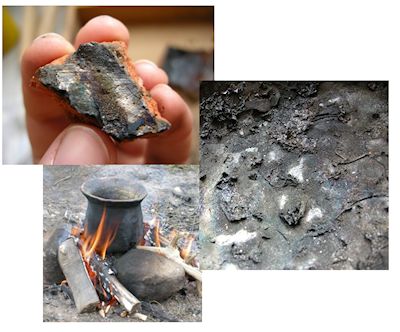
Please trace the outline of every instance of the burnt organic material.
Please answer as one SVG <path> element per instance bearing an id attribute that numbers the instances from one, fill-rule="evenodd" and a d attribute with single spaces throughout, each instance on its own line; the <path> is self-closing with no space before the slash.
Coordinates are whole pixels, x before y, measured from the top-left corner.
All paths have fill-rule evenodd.
<path id="1" fill-rule="evenodd" d="M 156 103 L 145 89 L 135 71 L 133 64 L 127 55 L 125 46 L 122 42 L 101 43 L 91 42 L 80 45 L 77 51 L 69 56 L 61 58 L 49 64 L 38 69 L 33 79 L 33 86 L 37 82 L 57 95 L 66 105 L 69 114 L 73 119 L 95 125 L 118 141 L 120 141 L 162 132 L 170 128 L 170 123 L 161 117 L 158 111 Z"/>
<path id="2" fill-rule="evenodd" d="M 388 269 L 389 236 L 388 215 L 388 82 L 201 82 L 201 163 L 200 167 L 201 247 L 200 259 L 203 269 L 219 269 L 236 267 L 242 269 Z"/>
<path id="3" fill-rule="evenodd" d="M 105 218 L 104 223 L 104 233 L 116 231 L 116 235 L 106 253 L 124 253 L 135 245 L 143 237 L 143 216 L 141 208 L 141 202 L 146 196 L 146 192 L 143 186 L 124 177 L 107 177 L 90 180 L 82 185 L 81 190 L 88 200 L 88 205 L 84 222 L 90 236 L 95 234 L 101 222 L 103 214 Z"/>
<path id="4" fill-rule="evenodd" d="M 290 208 L 285 212 L 280 212 L 280 216 L 281 220 L 285 222 L 290 226 L 294 226 L 299 224 L 305 213 L 305 205 L 301 202 L 300 204 L 290 209 Z"/>

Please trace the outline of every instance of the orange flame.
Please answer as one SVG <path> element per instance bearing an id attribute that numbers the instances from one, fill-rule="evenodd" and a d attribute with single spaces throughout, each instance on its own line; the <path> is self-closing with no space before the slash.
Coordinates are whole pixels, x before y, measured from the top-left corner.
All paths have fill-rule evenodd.
<path id="1" fill-rule="evenodd" d="M 160 247 L 161 246 L 160 237 L 160 226 L 158 218 L 156 221 L 156 224 L 154 228 L 154 237 L 155 245 L 156 247 Z"/>
<path id="2" fill-rule="evenodd" d="M 194 239 L 194 237 L 191 233 L 187 238 L 185 242 L 185 243 L 184 247 L 180 250 L 180 255 L 182 259 L 186 259 L 190 254 Z"/>
<path id="3" fill-rule="evenodd" d="M 168 245 L 174 248 L 177 246 L 177 241 L 179 237 L 179 236 L 178 232 L 174 229 L 172 229 L 172 230 L 168 236 L 165 240 L 167 247 Z"/>
<path id="4" fill-rule="evenodd" d="M 82 231 L 82 229 L 81 228 L 77 226 L 73 226 L 71 230 L 71 235 L 75 237 L 79 237 L 81 235 Z"/>
<path id="5" fill-rule="evenodd" d="M 97 229 L 94 234 L 89 234 L 88 225 L 86 224 L 82 238 L 83 238 L 82 251 L 85 260 L 89 260 L 91 255 L 96 252 L 104 259 L 108 248 L 113 241 L 116 235 L 118 228 L 118 223 L 109 226 L 106 222 L 106 207 L 104 206 L 102 215 Z"/>

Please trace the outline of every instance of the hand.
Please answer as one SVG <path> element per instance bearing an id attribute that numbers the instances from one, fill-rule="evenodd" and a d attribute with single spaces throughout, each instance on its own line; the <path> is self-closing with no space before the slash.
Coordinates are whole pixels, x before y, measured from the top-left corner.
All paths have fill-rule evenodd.
<path id="1" fill-rule="evenodd" d="M 111 41 L 124 41 L 128 46 L 129 38 L 129 31 L 120 21 L 108 16 L 99 16 L 89 21 L 77 34 L 74 46 L 58 34 L 51 33 L 40 36 L 27 48 L 23 55 L 21 64 L 24 100 L 26 111 L 26 120 L 28 132 L 32 147 L 34 162 L 53 165 L 60 164 L 108 164 L 112 163 L 133 164 L 153 163 L 170 164 L 184 163 L 188 160 L 191 142 L 192 116 L 188 107 L 181 97 L 168 86 L 168 78 L 165 72 L 150 61 L 142 60 L 135 62 L 135 67 L 144 84 L 158 104 L 161 115 L 172 124 L 172 128 L 156 137 L 136 139 L 132 141 L 119 143 L 114 141 L 98 128 L 84 124 L 71 124 L 66 118 L 62 108 L 56 99 L 41 91 L 30 86 L 31 79 L 37 69 L 66 54 L 72 53 L 80 44 L 92 41 L 102 42 Z"/>

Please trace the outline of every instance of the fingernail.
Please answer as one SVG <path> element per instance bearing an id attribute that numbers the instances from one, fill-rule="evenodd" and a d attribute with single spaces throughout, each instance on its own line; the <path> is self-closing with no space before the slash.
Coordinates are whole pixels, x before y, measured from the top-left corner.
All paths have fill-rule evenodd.
<path id="1" fill-rule="evenodd" d="M 87 127 L 76 125 L 67 129 L 60 141 L 52 162 L 53 165 L 71 165 L 78 164 L 82 165 L 97 164 L 105 164 L 110 162 L 110 158 L 108 150 L 105 144 L 95 131 Z"/>
<path id="2" fill-rule="evenodd" d="M 33 42 L 35 42 L 35 41 L 44 39 L 49 38 L 63 38 L 62 36 L 56 33 L 50 32 L 48 33 L 46 33 L 39 36 L 34 39 Z"/>
<path id="3" fill-rule="evenodd" d="M 146 65 L 147 65 L 153 68 L 158 68 L 158 67 L 154 62 L 144 59 L 140 59 L 142 60 L 137 60 L 135 63 L 135 65 L 141 65 L 139 66 Z"/>

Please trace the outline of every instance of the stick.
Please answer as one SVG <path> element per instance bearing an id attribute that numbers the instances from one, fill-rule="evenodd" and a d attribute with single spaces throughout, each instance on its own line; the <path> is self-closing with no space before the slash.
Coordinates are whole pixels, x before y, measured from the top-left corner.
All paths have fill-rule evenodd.
<path id="1" fill-rule="evenodd" d="M 71 289 L 74 299 L 75 304 L 79 313 L 95 311 L 96 307 L 99 302 L 99 298 L 94 287 L 92 282 L 89 277 L 80 252 L 73 238 L 69 238 L 60 245 L 58 252 L 58 260 L 61 268 Z"/>
<path id="2" fill-rule="evenodd" d="M 100 256 L 95 253 L 90 257 L 90 265 L 93 270 L 96 274 L 104 289 L 116 298 L 121 305 L 130 313 L 137 312 L 140 308 L 141 302 L 124 287 L 115 276 L 113 271 L 106 261 L 100 258 Z"/>
<path id="3" fill-rule="evenodd" d="M 347 165 L 353 163 L 362 159 L 369 156 L 370 154 L 368 153 L 366 153 L 352 160 L 348 160 L 341 162 L 338 163 L 338 165 Z"/>
<path id="4" fill-rule="evenodd" d="M 173 248 L 161 247 L 139 246 L 135 248 L 153 252 L 158 253 L 175 262 L 184 268 L 185 272 L 197 280 L 201 282 L 202 282 L 202 274 L 200 270 L 196 268 L 185 263 L 181 257 L 180 257 L 178 249 Z"/>
<path id="5" fill-rule="evenodd" d="M 146 321 L 147 320 L 147 316 L 141 313 L 135 313 L 133 316 L 133 317 L 143 321 Z"/>
<path id="6" fill-rule="evenodd" d="M 163 322 L 179 322 L 178 318 L 175 317 L 166 312 L 160 308 L 156 305 L 154 305 L 148 302 L 142 302 L 142 311 L 146 313 Z"/>
<path id="7" fill-rule="evenodd" d="M 71 178 L 71 175 L 69 175 L 65 177 L 60 179 L 54 183 L 54 186 L 57 186 L 58 184 Z"/>

